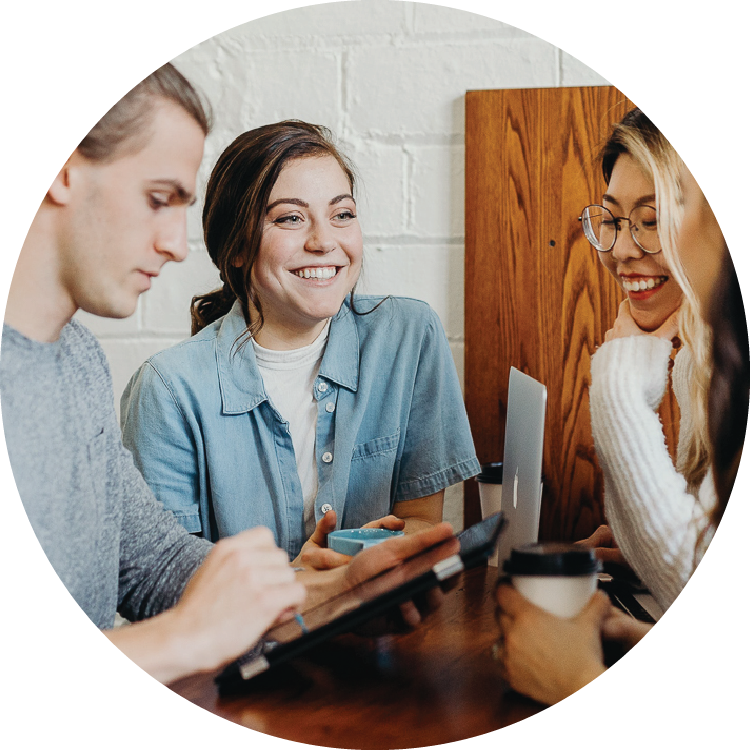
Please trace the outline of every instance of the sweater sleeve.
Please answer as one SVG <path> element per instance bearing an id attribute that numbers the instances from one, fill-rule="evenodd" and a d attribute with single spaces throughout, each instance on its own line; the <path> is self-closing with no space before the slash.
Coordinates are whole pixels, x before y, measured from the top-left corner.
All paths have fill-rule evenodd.
<path id="1" fill-rule="evenodd" d="M 594 442 L 605 481 L 605 514 L 615 537 L 628 561 L 664 609 L 672 603 L 691 575 L 696 561 L 696 544 L 707 521 L 702 505 L 689 492 L 684 478 L 675 468 L 668 451 L 657 409 L 663 397 L 668 380 L 668 366 L 671 342 L 651 336 L 637 336 L 612 340 L 602 345 L 592 359 L 590 403 Z M 701 489 L 710 492 L 710 485 Z"/>
<path id="2" fill-rule="evenodd" d="M 120 547 L 118 611 L 129 620 L 140 620 L 152 616 L 175 605 L 180 597 L 184 588 L 212 547 L 211 543 L 188 533 L 156 499 L 132 461 L 131 455 L 120 443 L 118 466 L 120 485 L 124 494 Z"/>
<path id="3" fill-rule="evenodd" d="M 112 399 L 111 377 L 103 352 L 97 348 L 107 385 L 107 400 L 104 430 L 107 436 L 107 484 L 120 518 L 119 537 L 119 565 L 117 603 L 117 611 L 131 621 L 141 620 L 155 615 L 175 605 L 179 599 L 185 586 L 212 548 L 212 544 L 188 533 L 154 496 L 134 463 L 131 453 L 123 446 Z"/>

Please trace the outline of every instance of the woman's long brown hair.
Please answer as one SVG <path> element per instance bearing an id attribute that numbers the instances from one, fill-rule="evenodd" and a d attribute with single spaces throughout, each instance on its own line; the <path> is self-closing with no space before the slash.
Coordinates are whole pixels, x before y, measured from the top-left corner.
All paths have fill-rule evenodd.
<path id="1" fill-rule="evenodd" d="M 712 460 L 717 496 L 717 502 L 712 520 L 716 526 L 723 515 L 736 477 L 746 432 L 750 394 L 750 358 L 747 323 L 738 278 L 728 251 L 726 249 L 722 268 L 712 300 L 710 312 L 710 321 L 713 331 L 713 368 L 709 387 L 708 410 L 709 434 L 712 446 Z"/>

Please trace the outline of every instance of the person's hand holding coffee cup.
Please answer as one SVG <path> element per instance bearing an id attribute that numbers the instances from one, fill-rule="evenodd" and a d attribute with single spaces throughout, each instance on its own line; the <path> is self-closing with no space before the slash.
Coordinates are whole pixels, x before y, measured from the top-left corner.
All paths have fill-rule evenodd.
<path id="1" fill-rule="evenodd" d="M 531 603 L 510 585 L 504 584 L 497 588 L 498 617 L 501 637 L 496 646 L 496 658 L 500 661 L 502 677 L 512 689 L 542 703 L 551 705 L 569 696 L 605 671 L 601 639 L 602 624 L 611 611 L 611 605 L 605 594 L 597 591 L 581 612 L 573 618 L 558 617 Z"/>
<path id="2" fill-rule="evenodd" d="M 591 549 L 579 545 L 555 544 L 532 544 L 514 549 L 504 568 L 512 583 L 501 583 L 497 590 L 498 617 L 500 637 L 494 648 L 494 655 L 501 664 L 503 677 L 513 689 L 541 702 L 552 704 L 568 696 L 605 671 L 601 639 L 603 624 L 613 609 L 606 595 L 597 591 L 597 573 L 601 566 Z"/>

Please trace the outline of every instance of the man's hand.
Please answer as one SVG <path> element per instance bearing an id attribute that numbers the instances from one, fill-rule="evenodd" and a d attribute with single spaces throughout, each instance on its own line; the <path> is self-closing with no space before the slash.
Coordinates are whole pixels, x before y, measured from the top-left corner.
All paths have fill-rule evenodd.
<path id="1" fill-rule="evenodd" d="M 195 672 L 216 669 L 250 649 L 267 629 L 282 613 L 301 604 L 305 596 L 304 586 L 296 580 L 285 553 L 276 547 L 271 530 L 259 527 L 219 541 L 186 586 L 182 596 L 174 608 L 144 622 L 106 632 L 107 636 L 128 656 L 151 675 L 165 683 Z"/>
<path id="2" fill-rule="evenodd" d="M 500 585 L 496 593 L 501 636 L 495 648 L 495 656 L 500 663 L 503 677 L 514 690 L 545 704 L 553 704 L 569 696 L 605 671 L 601 641 L 602 626 L 612 608 L 607 596 L 597 591 L 582 612 L 574 618 L 566 619 L 557 617 L 535 606 L 509 585 Z"/>
<path id="3" fill-rule="evenodd" d="M 250 648 L 283 611 L 301 604 L 304 598 L 304 587 L 296 581 L 284 552 L 276 547 L 272 534 L 268 528 L 259 527 L 219 541 L 188 584 L 173 612 L 176 625 L 194 644 L 195 653 L 204 669 L 212 669 L 229 661 Z"/>

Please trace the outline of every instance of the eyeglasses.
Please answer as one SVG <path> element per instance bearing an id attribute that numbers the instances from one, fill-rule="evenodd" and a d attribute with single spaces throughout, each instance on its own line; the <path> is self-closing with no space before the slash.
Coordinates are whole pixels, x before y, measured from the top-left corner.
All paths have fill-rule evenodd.
<path id="1" fill-rule="evenodd" d="M 637 246 L 644 252 L 650 254 L 658 254 L 661 250 L 657 229 L 657 213 L 654 207 L 643 205 L 636 206 L 631 212 L 629 217 L 615 217 L 607 207 L 599 205 L 590 205 L 583 209 L 579 219 L 582 223 L 584 234 L 595 249 L 600 252 L 609 252 L 614 248 L 621 221 L 628 221 L 631 235 Z"/>

